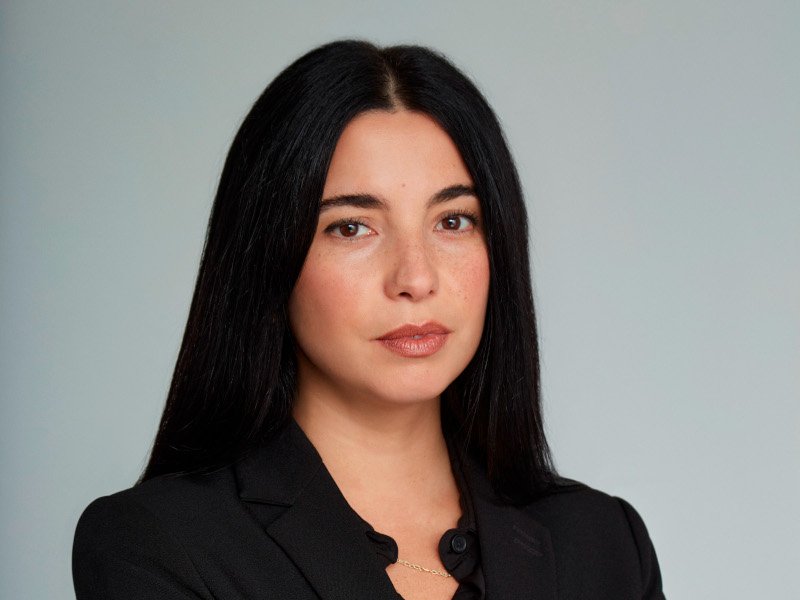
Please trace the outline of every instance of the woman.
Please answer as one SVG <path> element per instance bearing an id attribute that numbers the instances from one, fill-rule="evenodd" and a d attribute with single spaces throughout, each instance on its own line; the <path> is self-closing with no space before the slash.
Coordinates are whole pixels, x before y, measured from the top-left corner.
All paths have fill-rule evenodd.
<path id="1" fill-rule="evenodd" d="M 540 412 L 537 343 L 528 261 L 526 215 L 518 178 L 495 115 L 474 85 L 442 56 L 421 47 L 377 48 L 365 42 L 345 41 L 325 45 L 295 61 L 268 86 L 240 127 L 222 173 L 190 313 L 167 403 L 147 468 L 134 488 L 94 501 L 82 515 L 75 537 L 73 571 L 78 598 L 216 598 L 369 599 L 663 598 L 657 561 L 642 520 L 626 502 L 557 476 L 551 464 Z"/>

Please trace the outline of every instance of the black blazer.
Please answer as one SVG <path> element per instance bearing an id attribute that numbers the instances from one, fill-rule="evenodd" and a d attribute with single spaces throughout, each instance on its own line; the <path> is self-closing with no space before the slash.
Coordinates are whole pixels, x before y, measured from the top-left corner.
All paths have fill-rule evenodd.
<path id="1" fill-rule="evenodd" d="M 162 476 L 116 494 L 97 499 L 84 511 L 77 525 L 73 550 L 73 577 L 78 600 L 189 599 L 395 600 L 399 597 L 358 520 L 303 431 L 294 421 L 275 439 L 231 466 L 203 475 Z M 469 461 L 463 470 L 472 495 L 488 600 L 587 600 L 664 599 L 656 556 L 642 519 L 628 503 L 567 479 L 557 492 L 518 509 L 498 502 L 481 468 Z"/>

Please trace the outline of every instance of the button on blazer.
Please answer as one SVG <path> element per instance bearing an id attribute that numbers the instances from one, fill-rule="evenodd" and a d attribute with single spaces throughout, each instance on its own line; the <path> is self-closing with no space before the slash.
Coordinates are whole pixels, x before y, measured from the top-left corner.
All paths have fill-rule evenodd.
<path id="1" fill-rule="evenodd" d="M 78 521 L 73 548 L 73 577 L 77 600 L 199 600 L 291 599 L 296 600 L 397 600 L 398 595 L 364 532 L 363 523 L 346 501 L 310 441 L 293 420 L 278 436 L 232 465 L 204 474 L 159 476 L 126 490 L 93 501 Z M 505 504 L 496 497 L 481 467 L 468 460 L 464 469 L 474 507 L 488 600 L 615 600 L 664 598 L 656 554 L 642 519 L 627 502 L 570 480 L 562 480 L 558 490 L 519 508 Z"/>

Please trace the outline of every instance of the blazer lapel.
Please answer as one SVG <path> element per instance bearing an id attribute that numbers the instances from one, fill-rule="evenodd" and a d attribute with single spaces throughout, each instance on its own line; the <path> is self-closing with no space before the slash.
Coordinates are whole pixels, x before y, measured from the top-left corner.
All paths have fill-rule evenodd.
<path id="1" fill-rule="evenodd" d="M 481 551 L 481 562 L 485 579 L 487 600 L 555 600 L 557 596 L 555 559 L 549 530 L 526 513 L 524 509 L 502 503 L 495 494 L 483 470 L 471 459 L 467 459 L 466 477 L 472 498 Z"/>
<path id="2" fill-rule="evenodd" d="M 324 465 L 318 453 L 293 418 L 289 425 L 267 445 L 246 456 L 235 467 L 239 484 L 239 494 L 265 529 L 266 533 L 280 546 L 306 578 L 319 596 L 325 600 L 350 600 L 357 598 L 396 600 L 398 596 L 364 532 L 363 522 L 349 506 Z"/>

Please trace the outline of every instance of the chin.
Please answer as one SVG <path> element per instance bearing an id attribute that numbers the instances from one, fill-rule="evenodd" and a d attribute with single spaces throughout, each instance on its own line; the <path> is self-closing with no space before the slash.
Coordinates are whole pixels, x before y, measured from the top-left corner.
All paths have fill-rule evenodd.
<path id="1" fill-rule="evenodd" d="M 383 398 L 387 401 L 402 404 L 411 404 L 430 401 L 438 398 L 452 381 L 448 379 L 444 380 L 439 373 L 437 377 L 429 379 L 411 376 L 407 377 L 399 376 L 392 377 L 388 382 L 382 381 L 380 385 L 373 389 L 374 397 Z"/>

